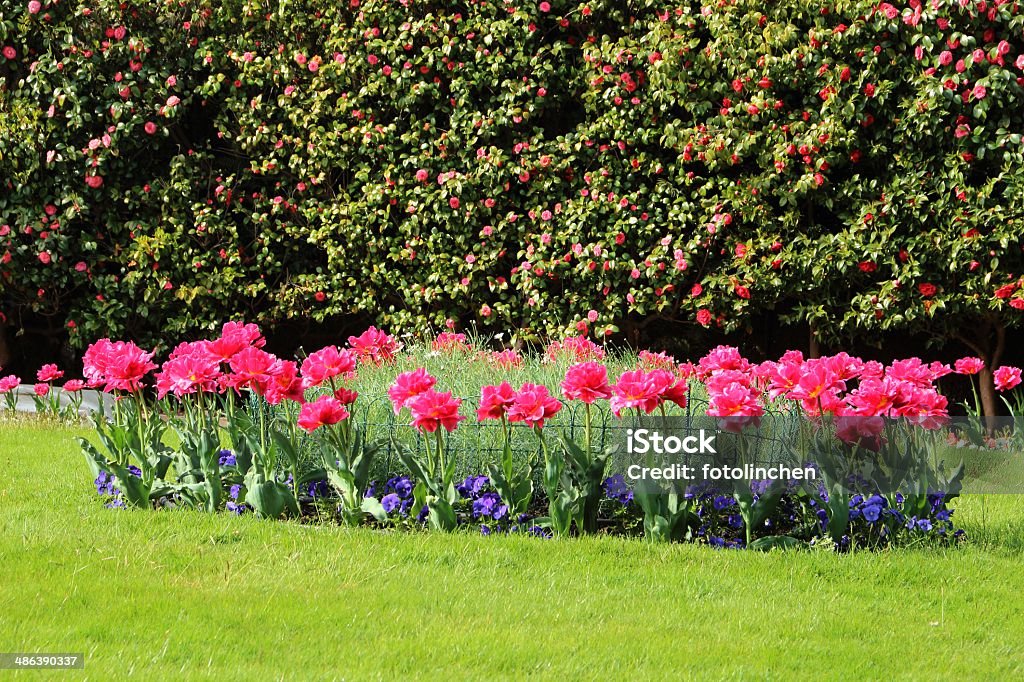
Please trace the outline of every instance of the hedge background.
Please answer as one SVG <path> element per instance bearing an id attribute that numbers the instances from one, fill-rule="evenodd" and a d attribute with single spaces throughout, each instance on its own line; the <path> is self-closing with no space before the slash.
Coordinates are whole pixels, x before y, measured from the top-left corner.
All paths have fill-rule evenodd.
<path id="1" fill-rule="evenodd" d="M 78 348 L 99 336 L 131 336 L 147 344 L 173 342 L 236 317 L 309 335 L 309 321 L 337 337 L 373 322 L 393 330 L 476 326 L 483 331 L 517 330 L 520 340 L 571 332 L 628 341 L 700 342 L 703 328 L 740 335 L 782 323 L 811 326 L 815 340 L 830 344 L 880 339 L 879 331 L 966 343 L 994 365 L 1024 311 L 1021 233 L 1024 228 L 1024 15 L 1016 2 L 662 2 L 653 0 L 576 2 L 312 0 L 135 3 L 1 0 L 0 5 L 0 317 L 12 341 L 19 330 L 44 333 Z"/>

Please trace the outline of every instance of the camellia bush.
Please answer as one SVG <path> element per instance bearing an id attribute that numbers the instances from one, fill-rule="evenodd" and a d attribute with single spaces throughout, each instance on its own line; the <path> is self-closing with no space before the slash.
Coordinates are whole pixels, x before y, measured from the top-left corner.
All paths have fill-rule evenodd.
<path id="1" fill-rule="evenodd" d="M 1024 315 L 1022 276 L 1024 19 L 1017 2 L 737 2 L 719 3 L 508 1 L 445 3 L 304 0 L 273 7 L 249 1 L 170 3 L 7 1 L 0 10 L 0 324 L 65 332 L 75 346 L 111 333 L 146 342 L 213 331 L 221 319 L 242 316 L 270 327 L 305 319 L 362 327 L 369 321 L 417 331 L 450 323 L 516 333 L 522 340 L 566 332 L 640 340 L 653 323 L 742 331 L 765 312 L 812 328 L 815 340 L 826 344 L 898 329 L 962 343 L 983 359 L 982 402 L 995 411 L 994 379 L 1007 333 Z"/>
<path id="2" fill-rule="evenodd" d="M 908 358 L 885 365 L 844 354 L 808 359 L 792 350 L 777 361 L 752 364 L 733 347 L 720 346 L 695 363 L 679 363 L 665 354 L 640 352 L 613 381 L 602 348 L 579 336 L 551 345 L 541 360 L 474 348 L 462 334 L 444 333 L 434 338 L 430 355 L 439 367 L 461 367 L 485 378 L 477 396 L 460 397 L 423 366 L 400 372 L 404 353 L 395 339 L 374 327 L 349 339 L 348 347 L 327 346 L 298 361 L 281 359 L 264 350 L 265 340 L 255 324 L 227 323 L 217 338 L 179 344 L 161 363 L 135 343 L 103 339 L 86 349 L 83 366 L 88 385 L 110 395 L 92 415 L 97 438 L 80 440 L 98 490 L 110 507 L 181 508 L 389 528 L 427 528 L 445 532 L 477 526 L 482 532 L 521 532 L 550 537 L 605 532 L 734 547 L 766 548 L 821 544 L 839 550 L 958 539 L 948 504 L 962 489 L 963 463 L 951 469 L 935 459 L 940 447 L 1000 447 L 1000 442 L 978 429 L 953 428 L 938 380 L 953 373 L 973 378 L 984 363 L 977 357 L 964 357 L 951 366 Z M 720 448 L 734 434 L 740 458 L 729 466 L 754 465 L 749 447 L 763 421 L 774 430 L 789 416 L 802 426 L 795 461 L 814 468 L 814 480 L 742 478 L 722 486 L 707 481 L 655 489 L 612 472 L 623 448 L 606 434 L 649 415 L 666 425 L 673 415 L 709 420 Z M 57 418 L 72 418 L 53 396 L 60 371 L 44 365 L 33 390 L 38 412 Z M 1022 414 L 1020 368 L 1001 367 L 995 379 L 1012 413 Z M 369 416 L 382 397 L 363 393 L 380 376 L 388 377 L 385 407 L 400 423 L 374 422 Z M 0 385 L 13 411 L 20 379 L 6 376 Z M 472 448 L 485 449 L 482 470 L 466 472 Z M 1002 445 L 1021 442 L 1020 432 L 998 433 Z M 478 435 L 470 441 L 453 440 L 474 424 Z M 63 390 L 77 397 L 83 383 L 72 379 Z M 483 448 L 486 427 L 497 448 Z"/>

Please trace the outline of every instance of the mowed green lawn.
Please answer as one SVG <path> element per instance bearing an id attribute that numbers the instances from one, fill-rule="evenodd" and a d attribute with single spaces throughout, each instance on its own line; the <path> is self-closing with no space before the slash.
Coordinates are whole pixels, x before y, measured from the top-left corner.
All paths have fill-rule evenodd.
<path id="1" fill-rule="evenodd" d="M 960 500 L 958 515 L 972 542 L 961 548 L 836 555 L 820 552 L 758 554 L 690 546 L 652 546 L 641 541 L 607 538 L 549 541 L 521 537 L 397 534 L 194 513 L 108 510 L 100 504 L 70 429 L 0 424 L 0 652 L 83 652 L 85 671 L 18 673 L 19 677 L 105 680 L 128 672 L 146 678 L 297 679 L 372 679 L 402 676 L 438 679 L 519 678 L 528 675 L 562 679 L 729 678 L 1020 678 L 1024 670 L 1024 499 L 1003 496 Z"/>

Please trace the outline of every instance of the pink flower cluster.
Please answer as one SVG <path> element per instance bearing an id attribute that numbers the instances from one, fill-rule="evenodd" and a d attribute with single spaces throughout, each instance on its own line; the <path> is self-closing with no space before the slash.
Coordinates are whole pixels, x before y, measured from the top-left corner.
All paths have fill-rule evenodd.
<path id="1" fill-rule="evenodd" d="M 560 342 L 554 341 L 547 346 L 544 357 L 553 362 L 561 357 L 566 357 L 575 362 L 581 362 L 589 360 L 602 360 L 605 356 L 605 350 L 586 337 L 578 336 L 576 337 L 569 337 Z"/>
<path id="2" fill-rule="evenodd" d="M 481 391 L 481 397 L 477 413 L 478 421 L 506 419 L 510 422 L 521 422 L 532 428 L 543 428 L 545 421 L 555 416 L 562 407 L 562 403 L 551 394 L 546 386 L 524 382 L 517 392 L 507 381 L 495 386 L 484 386 Z"/>
<path id="3" fill-rule="evenodd" d="M 786 353 L 778 362 L 764 362 L 752 369 L 759 386 L 764 388 L 770 398 L 795 403 L 808 415 L 815 416 L 826 413 L 842 417 L 903 417 L 914 418 L 933 429 L 948 418 L 948 402 L 935 385 L 936 380 L 952 371 L 948 366 L 938 363 L 925 364 L 918 358 L 898 360 L 886 366 L 874 361 L 865 361 L 845 353 L 805 360 L 799 352 Z"/>
<path id="4" fill-rule="evenodd" d="M 413 416 L 411 425 L 425 433 L 433 433 L 442 428 L 449 432 L 454 431 L 458 425 L 465 417 L 457 414 L 462 402 L 460 398 L 453 397 L 449 391 L 443 393 L 433 390 L 437 380 L 422 367 L 413 371 L 399 374 L 387 392 L 397 415 L 403 409 L 408 408 Z"/>

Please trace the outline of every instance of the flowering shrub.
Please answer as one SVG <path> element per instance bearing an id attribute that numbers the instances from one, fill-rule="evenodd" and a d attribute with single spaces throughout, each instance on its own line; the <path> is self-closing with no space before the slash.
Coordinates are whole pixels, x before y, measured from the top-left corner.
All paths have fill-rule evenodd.
<path id="1" fill-rule="evenodd" d="M 990 374 L 999 365 L 999 335 L 1024 314 L 1021 230 L 1024 48 L 1020 7 L 1013 2 L 849 2 L 826 8 L 800 1 L 690 5 L 652 0 L 628 5 L 604 0 L 576 3 L 343 3 L 303 0 L 271 13 L 247 0 L 137 5 L 101 0 L 84 7 L 66 2 L 11 3 L 0 20 L 0 135 L 6 141 L 0 166 L 0 320 L 59 319 L 77 346 L 106 333 L 147 341 L 211 332 L 221 319 L 242 316 L 270 326 L 293 320 L 363 320 L 417 330 L 451 321 L 530 336 L 559 333 L 637 335 L 658 319 L 738 331 L 767 309 L 812 326 L 821 340 L 894 329 L 927 330 L 939 341 L 962 337 L 984 361 L 982 399 L 995 407 Z M 367 335 L 352 348 L 384 362 L 393 352 Z"/>
<path id="2" fill-rule="evenodd" d="M 219 338 L 178 345 L 159 366 L 151 353 L 133 344 L 101 340 L 87 349 L 85 371 L 89 384 L 115 396 L 113 411 L 94 414 L 99 445 L 81 440 L 100 492 L 113 506 L 192 506 L 210 511 L 251 512 L 268 518 L 307 516 L 312 506 L 331 504 L 338 519 L 348 524 L 419 525 L 446 531 L 473 524 L 485 532 L 528 532 L 545 536 L 597 532 L 603 527 L 662 541 L 696 541 L 721 546 L 764 548 L 823 542 L 837 548 L 886 546 L 926 538 L 955 538 L 948 502 L 957 495 L 961 473 L 932 468 L 921 433 L 936 433 L 943 442 L 950 413 L 937 382 L 955 369 L 911 358 L 884 365 L 844 354 L 806 360 L 798 351 L 755 366 L 734 348 L 719 346 L 694 365 L 623 371 L 611 382 L 606 365 L 594 360 L 569 363 L 559 387 L 564 403 L 546 385 L 525 381 L 516 389 L 508 381 L 483 386 L 474 411 L 477 423 L 499 422 L 504 446 L 487 468 L 458 482 L 451 438 L 468 418 L 461 399 L 437 388 L 438 380 L 422 367 L 398 373 L 386 393 L 392 409 L 418 434 L 413 441 L 369 432 L 355 420 L 360 373 L 379 370 L 380 357 L 330 345 L 295 363 L 262 351 L 263 337 L 255 325 L 227 323 Z M 730 488 L 690 487 L 669 492 L 629 487 L 621 476 L 609 476 L 607 466 L 616 448 L 599 444 L 592 431 L 593 410 L 606 409 L 624 421 L 631 416 L 691 414 L 699 391 L 701 408 L 723 434 L 742 434 L 762 420 L 802 414 L 799 450 L 821 475 L 814 487 L 783 481 L 738 481 Z M 873 461 L 876 471 L 904 471 L 913 489 L 872 489 L 879 479 L 863 478 Z M 582 410 L 582 440 L 550 423 L 565 407 Z M 522 463 L 513 458 L 513 432 L 519 428 L 532 433 L 537 446 Z M 396 453 L 406 472 L 372 468 L 384 447 Z M 1009 392 L 1019 373 L 1010 367 L 1000 385 Z M 467 350 L 450 343 L 443 352 L 464 359 Z M 968 375 L 975 363 L 968 357 L 953 365 Z M 387 473 L 384 486 L 370 481 L 371 471 Z M 178 446 L 167 446 L 166 429 L 176 431 Z M 377 330 L 378 346 L 394 342 Z M 38 375 L 54 377 L 53 368 L 44 367 Z M 546 499 L 534 495 L 538 481 Z M 740 465 L 746 455 L 740 438 Z M 650 365 L 650 355 L 635 361 Z"/>

